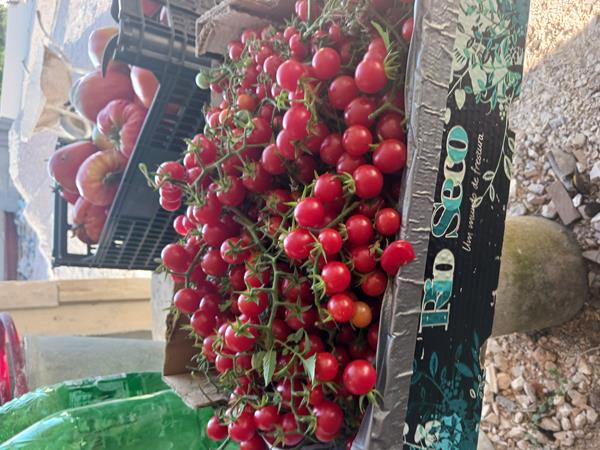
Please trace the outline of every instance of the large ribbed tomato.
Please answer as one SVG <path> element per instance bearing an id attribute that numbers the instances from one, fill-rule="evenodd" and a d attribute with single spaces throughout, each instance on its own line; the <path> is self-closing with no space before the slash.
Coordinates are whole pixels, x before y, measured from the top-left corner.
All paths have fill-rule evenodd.
<path id="1" fill-rule="evenodd" d="M 89 244 L 95 244 L 98 242 L 107 217 L 106 207 L 94 205 L 85 199 L 80 197 L 75 204 L 72 216 L 73 227 L 72 229 L 76 237 L 83 242 Z"/>
<path id="2" fill-rule="evenodd" d="M 92 143 L 88 141 L 82 141 L 70 144 L 61 148 L 54 153 L 48 162 L 48 171 L 51 177 L 67 191 L 72 193 L 77 192 L 76 177 L 78 170 L 84 161 L 93 154 L 97 152 L 98 148 Z"/>
<path id="3" fill-rule="evenodd" d="M 107 137 L 122 154 L 128 159 L 135 148 L 135 143 L 143 125 L 146 115 L 146 109 L 126 100 L 113 100 L 106 105 L 99 113 L 97 117 L 97 125 L 100 132 Z"/>
<path id="4" fill-rule="evenodd" d="M 108 150 L 96 153 L 86 159 L 77 172 L 76 182 L 78 190 L 81 196 L 93 204 L 99 206 L 107 206 L 111 204 L 117 192 L 123 172 L 126 166 L 127 161 L 117 150 Z"/>

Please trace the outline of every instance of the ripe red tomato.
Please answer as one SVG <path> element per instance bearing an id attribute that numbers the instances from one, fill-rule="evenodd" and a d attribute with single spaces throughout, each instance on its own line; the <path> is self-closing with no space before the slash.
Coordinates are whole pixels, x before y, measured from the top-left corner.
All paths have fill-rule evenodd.
<path id="1" fill-rule="evenodd" d="M 317 177 L 314 188 L 314 196 L 323 202 L 332 202 L 342 197 L 343 193 L 342 183 L 339 177 L 331 173 L 325 173 Z"/>
<path id="2" fill-rule="evenodd" d="M 351 174 L 360 166 L 366 163 L 364 156 L 353 156 L 345 152 L 339 159 L 336 166 L 336 171 L 339 173 L 347 173 Z"/>
<path id="3" fill-rule="evenodd" d="M 229 237 L 231 236 L 231 232 L 226 228 L 225 228 L 223 223 L 220 221 L 214 224 L 207 224 L 202 227 L 202 235 L 204 242 L 213 247 L 220 247 L 223 242 Z"/>
<path id="4" fill-rule="evenodd" d="M 374 94 L 380 91 L 386 86 L 388 79 L 386 75 L 384 62 L 382 60 L 374 58 L 370 58 L 359 63 L 355 71 L 355 82 L 360 91 L 369 94 Z"/>
<path id="5" fill-rule="evenodd" d="M 360 96 L 352 100 L 346 107 L 344 111 L 344 118 L 347 126 L 358 125 L 363 125 L 369 128 L 375 121 L 375 119 L 368 116 L 376 110 L 376 104 L 374 100 L 368 97 Z"/>
<path id="6" fill-rule="evenodd" d="M 308 138 L 304 142 L 305 146 L 309 149 L 311 153 L 316 155 L 319 154 L 320 149 L 323 142 L 330 132 L 326 124 L 322 122 L 318 122 L 309 130 L 309 134 Z"/>
<path id="7" fill-rule="evenodd" d="M 370 219 L 364 215 L 356 214 L 349 217 L 346 221 L 345 225 L 348 237 L 348 241 L 355 246 L 360 245 L 368 244 L 373 237 L 373 230 Z"/>
<path id="8" fill-rule="evenodd" d="M 375 350 L 377 349 L 378 336 L 379 332 L 379 323 L 375 321 L 369 328 L 367 335 L 367 340 L 370 347 Z"/>
<path id="9" fill-rule="evenodd" d="M 250 440 L 244 441 L 240 443 L 239 448 L 241 450 L 264 450 L 266 447 L 265 441 L 256 433 Z"/>
<path id="10" fill-rule="evenodd" d="M 236 206 L 240 205 L 243 201 L 245 197 L 246 191 L 242 182 L 240 179 L 232 176 L 227 176 L 224 181 L 223 185 L 217 192 L 217 198 L 222 205 L 231 206 Z"/>
<path id="11" fill-rule="evenodd" d="M 284 444 L 287 446 L 294 446 L 298 444 L 302 441 L 304 437 L 304 433 L 302 428 L 297 422 L 295 417 L 293 413 L 290 412 L 283 415 L 281 419 L 281 426 L 284 433 Z"/>
<path id="12" fill-rule="evenodd" d="M 256 428 L 254 421 L 253 414 L 247 411 L 243 411 L 240 415 L 235 421 L 231 422 L 228 426 L 228 432 L 231 439 L 237 442 L 241 442 L 251 440 L 255 434 Z"/>
<path id="13" fill-rule="evenodd" d="M 328 352 L 318 352 L 316 358 L 315 377 L 318 381 L 325 382 L 334 380 L 337 374 L 339 366 L 338 362 L 336 358 L 332 353 Z"/>
<path id="14" fill-rule="evenodd" d="M 363 395 L 368 393 L 375 387 L 376 379 L 376 373 L 375 369 L 368 361 L 362 360 L 354 360 L 346 366 L 343 375 L 343 381 L 344 385 L 348 391 L 355 395 Z"/>
<path id="15" fill-rule="evenodd" d="M 123 157 L 121 153 L 115 150 L 107 150 L 94 153 L 83 162 L 77 171 L 76 180 L 76 184 L 80 195 L 91 203 L 98 206 L 107 206 L 111 204 L 117 192 L 122 176 L 127 164 L 127 160 Z"/>
<path id="16" fill-rule="evenodd" d="M 314 73 L 319 80 L 327 80 L 335 76 L 339 71 L 341 63 L 341 58 L 338 52 L 332 48 L 325 47 L 318 50 L 314 55 L 312 59 L 312 65 Z"/>
<path id="17" fill-rule="evenodd" d="M 207 314 L 218 315 L 220 314 L 220 307 L 222 300 L 219 294 L 215 293 L 207 293 L 202 297 L 197 309 Z"/>
<path id="18" fill-rule="evenodd" d="M 217 324 L 216 319 L 214 315 L 210 315 L 203 311 L 196 311 L 192 316 L 190 320 L 191 325 L 193 330 L 200 336 L 205 337 L 209 336 L 213 334 Z"/>
<path id="19" fill-rule="evenodd" d="M 239 294 L 237 301 L 238 308 L 241 313 L 251 318 L 257 318 L 260 314 L 266 310 L 269 305 L 269 301 L 268 294 L 263 291 L 258 291 L 260 292 L 255 292 L 251 295 L 247 294 Z"/>
<path id="20" fill-rule="evenodd" d="M 162 262 L 170 271 L 178 273 L 185 273 L 188 269 L 191 263 L 191 257 L 183 245 L 172 243 L 174 244 L 169 244 L 162 249 L 161 256 Z"/>
<path id="21" fill-rule="evenodd" d="M 276 139 L 276 145 L 278 150 L 282 157 L 288 160 L 295 160 L 296 156 L 296 148 L 293 142 L 293 140 L 289 132 L 284 129 L 279 132 Z"/>
<path id="22" fill-rule="evenodd" d="M 381 140 L 394 139 L 404 141 L 405 139 L 405 135 L 403 125 L 403 117 L 399 113 L 393 112 L 384 112 L 378 120 L 376 127 L 376 135 L 380 137 Z"/>
<path id="23" fill-rule="evenodd" d="M 377 262 L 375 256 L 371 250 L 368 245 L 361 245 L 354 247 L 350 250 L 351 260 L 355 271 L 362 273 L 367 273 L 372 271 L 377 267 Z"/>
<path id="24" fill-rule="evenodd" d="M 321 277 L 325 285 L 325 293 L 329 295 L 339 293 L 344 291 L 350 286 L 351 276 L 349 268 L 342 262 L 337 261 L 333 261 L 326 264 L 321 271 Z"/>
<path id="25" fill-rule="evenodd" d="M 283 126 L 292 140 L 301 140 L 308 136 L 308 124 L 311 118 L 311 112 L 303 105 L 294 105 L 286 112 L 283 118 Z"/>
<path id="26" fill-rule="evenodd" d="M 209 420 L 206 427 L 207 435 L 209 438 L 215 441 L 219 441 L 227 438 L 228 430 L 226 425 L 222 424 L 216 416 L 212 416 Z"/>
<path id="27" fill-rule="evenodd" d="M 342 138 L 340 134 L 336 133 L 331 133 L 324 139 L 321 145 L 320 150 L 320 157 L 323 162 L 328 165 L 335 166 L 340 158 L 344 153 L 344 149 L 342 143 Z"/>
<path id="28" fill-rule="evenodd" d="M 396 234 L 399 230 L 401 222 L 401 217 L 398 211 L 392 208 L 385 208 L 380 210 L 376 213 L 375 220 L 375 227 L 378 233 L 384 236 L 392 236 Z"/>
<path id="29" fill-rule="evenodd" d="M 329 300 L 327 304 L 327 309 L 329 313 L 335 321 L 340 323 L 350 321 L 354 314 L 354 301 L 351 296 L 346 293 L 340 293 L 332 296 Z"/>
<path id="30" fill-rule="evenodd" d="M 291 172 L 294 173 L 295 177 L 300 183 L 305 184 L 309 184 L 313 180 L 314 174 L 316 168 L 316 164 L 313 158 L 306 154 L 301 154 L 296 160 L 293 165 Z"/>
<path id="31" fill-rule="evenodd" d="M 106 208 L 102 206 L 97 206 L 92 204 L 84 198 L 79 197 L 75 203 L 72 214 L 73 228 L 76 237 L 83 242 L 89 244 L 96 244 L 100 239 L 101 235 L 107 216 Z"/>
<path id="32" fill-rule="evenodd" d="M 277 82 L 281 88 L 291 91 L 295 91 L 301 77 L 306 74 L 306 67 L 301 63 L 293 59 L 289 59 L 281 64 L 278 68 L 276 74 Z"/>
<path id="33" fill-rule="evenodd" d="M 294 209 L 294 217 L 299 225 L 303 227 L 311 227 L 309 228 L 317 227 L 322 224 L 325 216 L 325 209 L 322 202 L 318 199 L 314 197 L 308 197 L 299 202 Z"/>
<path id="34" fill-rule="evenodd" d="M 218 223 L 222 208 L 221 204 L 218 200 L 216 195 L 214 192 L 210 192 L 202 199 L 203 203 L 198 206 L 194 206 L 193 213 L 195 220 L 200 224 L 204 225 L 209 224 L 213 225 Z"/>
<path id="35" fill-rule="evenodd" d="M 276 78 L 277 70 L 283 61 L 278 55 L 269 55 L 265 60 L 263 64 L 263 68 L 264 72 L 268 74 L 272 80 Z"/>
<path id="36" fill-rule="evenodd" d="M 288 257 L 294 259 L 305 260 L 309 255 L 315 240 L 311 233 L 307 230 L 303 228 L 297 228 L 289 233 L 284 240 L 284 250 Z"/>
<path id="37" fill-rule="evenodd" d="M 405 144 L 398 140 L 394 139 L 387 139 L 379 144 L 379 145 L 375 150 L 373 154 L 373 164 L 383 173 L 394 173 L 399 171 L 406 166 L 407 152 Z"/>
<path id="38" fill-rule="evenodd" d="M 415 255 L 413 247 L 409 242 L 402 240 L 396 240 L 388 245 L 381 256 L 380 262 L 382 269 L 390 275 L 395 276 L 401 266 L 407 264 L 415 259 Z"/>
<path id="39" fill-rule="evenodd" d="M 229 264 L 241 264 L 247 260 L 250 256 L 250 252 L 247 248 L 247 243 L 239 237 L 234 237 L 226 240 L 221 244 L 220 249 L 220 255 L 223 260 L 224 261 Z"/>
<path id="40" fill-rule="evenodd" d="M 306 55 L 307 51 L 307 46 L 302 40 L 302 36 L 299 34 L 295 34 L 290 38 L 288 43 L 291 53 L 292 57 L 299 61 L 302 61 Z"/>
<path id="41" fill-rule="evenodd" d="M 222 259 L 219 249 L 213 248 L 208 250 L 202 258 L 201 263 L 202 270 L 208 275 L 217 276 L 222 276 L 226 274 L 228 268 L 228 264 Z"/>
<path id="42" fill-rule="evenodd" d="M 333 80 L 330 85 L 328 91 L 328 95 L 329 103 L 335 108 L 339 110 L 343 110 L 358 96 L 359 92 L 353 77 L 346 75 L 340 75 Z"/>
<path id="43" fill-rule="evenodd" d="M 220 373 L 224 373 L 228 371 L 229 370 L 233 369 L 233 358 L 228 356 L 218 355 L 217 355 L 215 359 L 215 366 L 216 370 Z"/>
<path id="44" fill-rule="evenodd" d="M 233 351 L 239 353 L 251 350 L 256 342 L 256 331 L 252 328 L 247 328 L 244 330 L 239 330 L 237 326 L 231 324 L 226 327 L 224 342 L 227 347 Z"/>
<path id="45" fill-rule="evenodd" d="M 408 42 L 411 40 L 413 32 L 414 25 L 414 21 L 413 17 L 410 17 L 404 21 L 402 25 L 401 31 L 401 35 L 404 40 Z"/>
<path id="46" fill-rule="evenodd" d="M 352 156 L 360 156 L 368 152 L 372 143 L 372 135 L 368 128 L 362 125 L 354 125 L 347 128 L 343 134 L 342 143 L 345 151 Z"/>
<path id="47" fill-rule="evenodd" d="M 382 192 L 384 182 L 382 173 L 378 168 L 372 165 L 364 164 L 355 169 L 352 174 L 355 184 L 355 192 L 358 197 L 362 199 L 369 199 L 377 196 Z"/>
<path id="48" fill-rule="evenodd" d="M 342 410 L 339 405 L 334 402 L 327 400 L 325 400 L 318 405 L 314 407 L 314 413 L 317 419 L 316 434 L 321 441 L 328 442 L 336 436 L 342 427 L 344 421 L 343 419 L 344 415 Z"/>
<path id="49" fill-rule="evenodd" d="M 276 407 L 272 405 L 266 405 L 254 411 L 254 420 L 257 428 L 262 431 L 269 431 L 275 428 L 275 426 L 279 423 L 280 419 L 279 413 Z"/>
<path id="50" fill-rule="evenodd" d="M 382 295 L 387 287 L 388 280 L 386 274 L 382 271 L 376 268 L 374 271 L 364 276 L 360 286 L 363 292 L 367 295 L 372 297 L 376 297 Z"/>
<path id="51" fill-rule="evenodd" d="M 181 312 L 185 313 L 190 314 L 197 310 L 199 306 L 201 300 L 200 296 L 194 289 L 188 288 L 182 288 L 175 293 L 174 298 L 174 304 Z"/>
<path id="52" fill-rule="evenodd" d="M 276 145 L 274 144 L 269 144 L 263 151 L 261 157 L 261 163 L 263 168 L 269 173 L 273 175 L 280 175 L 286 172 L 286 168 L 283 162 L 282 157 Z"/>
<path id="53" fill-rule="evenodd" d="M 240 59 L 244 49 L 244 45 L 239 41 L 230 41 L 227 46 L 228 50 L 228 54 L 231 59 L 235 61 Z"/>
<path id="54" fill-rule="evenodd" d="M 343 245 L 343 241 L 341 235 L 337 230 L 330 228 L 326 228 L 321 231 L 318 236 L 318 239 L 321 244 L 326 255 L 331 256 L 338 254 L 341 250 Z"/>
<path id="55" fill-rule="evenodd" d="M 285 309 L 285 322 L 290 328 L 294 330 L 298 330 L 302 328 L 307 329 L 312 328 L 314 324 L 317 319 L 317 314 L 314 308 L 303 311 L 300 313 L 295 309 Z"/>

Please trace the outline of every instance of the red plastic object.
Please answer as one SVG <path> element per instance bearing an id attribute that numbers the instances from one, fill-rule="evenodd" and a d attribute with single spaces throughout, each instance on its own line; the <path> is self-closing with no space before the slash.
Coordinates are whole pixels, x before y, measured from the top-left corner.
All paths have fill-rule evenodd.
<path id="1" fill-rule="evenodd" d="M 9 401 L 15 396 L 17 397 L 27 392 L 28 390 L 26 377 L 24 369 L 24 360 L 17 331 L 12 318 L 7 313 L 0 313 L 0 405 Z"/>

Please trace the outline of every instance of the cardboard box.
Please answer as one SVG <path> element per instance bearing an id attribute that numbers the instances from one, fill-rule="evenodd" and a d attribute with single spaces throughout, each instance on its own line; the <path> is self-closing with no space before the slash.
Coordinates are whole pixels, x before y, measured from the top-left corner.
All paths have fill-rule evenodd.
<path id="1" fill-rule="evenodd" d="M 225 54 L 227 50 L 227 42 L 238 39 L 243 30 L 250 27 L 260 27 L 275 22 L 282 22 L 283 18 L 291 17 L 293 10 L 294 0 L 226 0 L 211 9 L 198 18 L 196 25 L 196 54 L 199 56 L 207 54 Z"/>
<path id="2" fill-rule="evenodd" d="M 167 326 L 165 356 L 163 371 L 163 379 L 182 399 L 187 405 L 194 409 L 220 403 L 226 401 L 226 396 L 217 392 L 216 388 L 205 374 L 193 370 L 193 358 L 200 350 L 194 346 L 194 340 L 189 336 L 189 332 L 182 329 L 183 325 L 190 325 L 187 317 L 181 314 L 178 319 L 170 313 L 167 317 Z"/>

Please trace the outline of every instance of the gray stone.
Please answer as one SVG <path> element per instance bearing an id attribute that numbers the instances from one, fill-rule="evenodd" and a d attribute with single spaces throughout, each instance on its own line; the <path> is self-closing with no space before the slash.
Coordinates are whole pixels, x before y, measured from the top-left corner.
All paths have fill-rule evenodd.
<path id="1" fill-rule="evenodd" d="M 555 206 L 553 202 L 551 201 L 550 203 L 546 204 L 542 207 L 541 214 L 544 217 L 550 219 L 554 219 L 557 215 L 557 211 Z"/>
<path id="2" fill-rule="evenodd" d="M 590 172 L 590 180 L 593 181 L 600 179 L 600 160 L 593 165 L 593 166 Z"/>
<path id="3" fill-rule="evenodd" d="M 550 163 L 557 176 L 560 178 L 565 178 L 574 173 L 576 166 L 576 161 L 573 155 L 562 150 L 554 149 L 549 155 L 553 155 L 553 158 L 549 158 Z"/>
<path id="4" fill-rule="evenodd" d="M 543 417 L 539 423 L 539 427 L 544 430 L 549 431 L 557 432 L 561 430 L 561 426 L 557 419 L 556 419 L 552 417 Z"/>
<path id="5" fill-rule="evenodd" d="M 589 251 L 584 251 L 582 254 L 583 257 L 588 260 L 595 263 L 600 263 L 600 250 L 587 250 Z"/>
<path id="6" fill-rule="evenodd" d="M 578 208 L 582 205 L 583 198 L 582 194 L 579 193 L 572 198 L 573 207 Z"/>
<path id="7" fill-rule="evenodd" d="M 568 192 L 560 181 L 555 181 L 546 189 L 555 205 L 562 222 L 566 225 L 568 225 L 581 218 L 581 216 L 575 207 L 574 207 Z"/>
<path id="8" fill-rule="evenodd" d="M 572 232 L 557 223 L 542 218 L 526 216 L 507 218 L 501 264 L 499 285 L 496 294 L 496 308 L 492 333 L 496 335 L 531 331 L 561 324 L 570 319 L 579 311 L 588 296 L 587 272 L 579 246 Z"/>
<path id="9" fill-rule="evenodd" d="M 509 216 L 522 216 L 526 214 L 527 210 L 525 206 L 521 203 L 514 203 L 509 207 L 507 212 Z"/>
<path id="10" fill-rule="evenodd" d="M 571 142 L 574 147 L 578 148 L 582 147 L 586 144 L 587 138 L 583 133 L 578 133 L 573 137 Z"/>
<path id="11" fill-rule="evenodd" d="M 541 195 L 543 194 L 545 190 L 545 186 L 543 184 L 539 183 L 533 183 L 528 186 L 528 191 L 533 193 L 537 195 Z"/>
<path id="12" fill-rule="evenodd" d="M 478 437 L 477 449 L 480 450 L 495 450 L 495 447 L 487 436 L 483 431 L 480 431 Z"/>

